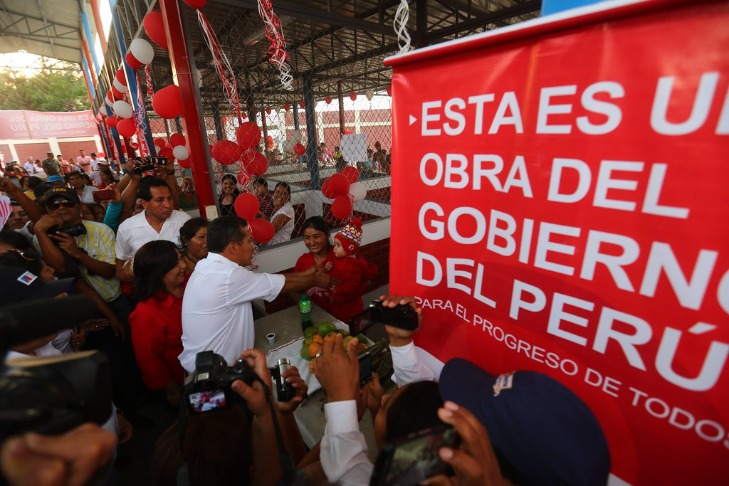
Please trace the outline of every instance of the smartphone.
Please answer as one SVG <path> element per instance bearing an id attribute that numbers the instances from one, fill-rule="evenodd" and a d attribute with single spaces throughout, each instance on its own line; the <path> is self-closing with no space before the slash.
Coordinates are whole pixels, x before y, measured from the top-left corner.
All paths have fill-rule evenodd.
<path id="1" fill-rule="evenodd" d="M 195 413 L 202 413 L 227 407 L 225 391 L 224 389 L 215 389 L 198 392 L 188 394 L 186 398 L 190 409 Z"/>
<path id="2" fill-rule="evenodd" d="M 101 190 L 97 190 L 92 193 L 93 198 L 95 202 L 108 201 L 114 197 L 114 193 L 113 189 L 103 189 Z"/>
<path id="3" fill-rule="evenodd" d="M 349 330 L 351 335 L 356 335 L 361 333 L 373 325 L 378 323 L 390 325 L 401 329 L 414 330 L 419 327 L 418 316 L 415 310 L 409 305 L 398 305 L 392 308 L 388 307 L 384 307 L 380 301 L 374 301 L 361 313 L 352 318 L 349 323 Z"/>
<path id="4" fill-rule="evenodd" d="M 452 468 L 440 459 L 438 452 L 441 447 L 457 448 L 460 443 L 460 438 L 454 428 L 446 424 L 419 431 L 387 444 L 385 446 L 378 456 L 369 486 L 410 486 L 421 482 L 428 478 L 441 474 L 449 476 L 453 474 Z"/>
<path id="5" fill-rule="evenodd" d="M 358 359 L 359 363 L 359 367 L 360 387 L 362 387 L 372 380 L 371 358 L 371 354 L 368 352 L 364 352 L 360 354 Z"/>

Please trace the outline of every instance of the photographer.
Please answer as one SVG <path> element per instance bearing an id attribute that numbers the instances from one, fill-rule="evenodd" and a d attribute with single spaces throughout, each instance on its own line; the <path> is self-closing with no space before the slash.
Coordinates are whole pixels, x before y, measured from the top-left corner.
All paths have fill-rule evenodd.
<path id="1" fill-rule="evenodd" d="M 273 400 L 271 374 L 267 367 L 264 353 L 255 349 L 250 349 L 239 355 L 260 380 L 237 379 L 230 384 L 230 390 L 246 403 L 238 404 L 226 395 L 226 406 L 213 410 L 195 413 L 185 410 L 185 415 L 168 429 L 157 442 L 153 459 L 153 472 L 152 483 L 156 485 L 176 485 L 180 474 L 185 474 L 191 486 L 211 484 L 242 484 L 271 485 L 278 484 L 287 473 L 283 466 L 272 413 L 276 415 L 290 465 L 296 463 L 304 456 L 306 449 L 292 413 L 303 400 L 307 392 L 307 387 L 294 366 L 283 375 L 296 391 L 294 398 L 287 402 L 276 402 L 273 413 L 269 402 Z M 190 385 L 186 384 L 186 393 L 191 393 Z"/>
<path id="2" fill-rule="evenodd" d="M 464 360 L 456 358 L 444 364 L 413 344 L 411 331 L 385 325 L 389 338 L 395 372 L 394 379 L 401 387 L 390 396 L 385 395 L 375 421 L 375 437 L 380 446 L 386 441 L 426 427 L 423 423 L 410 425 L 415 417 L 435 408 L 434 394 L 451 401 L 436 410 L 438 417 L 449 423 L 460 424 L 463 442 L 459 453 L 451 449 L 440 451 L 441 458 L 453 466 L 460 483 L 471 484 L 498 484 L 504 480 L 528 484 L 606 484 L 611 462 L 606 441 L 598 422 L 583 402 L 565 386 L 541 373 L 522 371 L 495 376 Z M 364 439 L 358 429 L 354 402 L 358 372 L 356 354 L 351 346 L 346 354 L 339 340 L 324 346 L 321 356 L 316 359 L 315 374 L 327 392 L 330 402 L 324 406 L 328 424 L 321 445 L 322 465 L 329 480 L 352 484 L 368 484 L 372 466 L 368 461 Z M 380 298 L 385 308 L 408 304 L 421 314 L 413 299 L 394 296 Z M 467 409 L 484 427 L 467 426 L 468 417 L 462 409 Z M 417 387 L 417 401 L 411 398 L 413 387 Z M 409 397 L 411 407 L 403 406 L 404 397 Z M 422 384 L 438 382 L 435 388 Z M 396 424 L 400 429 L 396 434 L 391 430 Z M 438 484 L 449 484 L 441 477 Z"/>

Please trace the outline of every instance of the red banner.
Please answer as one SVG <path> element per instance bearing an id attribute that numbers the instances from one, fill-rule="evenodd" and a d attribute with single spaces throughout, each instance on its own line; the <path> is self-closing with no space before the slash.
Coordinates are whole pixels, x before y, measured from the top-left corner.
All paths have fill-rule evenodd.
<path id="1" fill-rule="evenodd" d="M 426 318 L 415 342 L 443 360 L 463 355 L 495 374 L 523 368 L 547 373 L 573 389 L 594 411 L 609 441 L 613 476 L 633 484 L 729 484 L 729 197 L 729 2 L 658 1 L 633 4 L 552 21 L 545 19 L 387 60 L 393 67 L 394 122 L 391 260 L 398 263 L 390 278 L 393 292 L 418 295 Z"/>
<path id="2" fill-rule="evenodd" d="M 76 112 L 41 112 L 22 110 L 2 110 L 0 114 L 0 139 L 9 140 L 23 140 L 53 138 L 93 137 L 98 134 L 97 125 L 92 111 L 88 110 Z"/>

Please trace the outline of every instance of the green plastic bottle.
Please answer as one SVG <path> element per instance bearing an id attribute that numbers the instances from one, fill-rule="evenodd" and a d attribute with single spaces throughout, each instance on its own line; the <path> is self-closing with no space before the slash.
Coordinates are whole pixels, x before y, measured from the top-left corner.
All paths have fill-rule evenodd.
<path id="1" fill-rule="evenodd" d="M 311 302 L 308 297 L 307 293 L 302 293 L 299 303 L 299 307 L 301 319 L 301 326 L 302 332 L 308 327 L 313 325 L 311 314 Z"/>

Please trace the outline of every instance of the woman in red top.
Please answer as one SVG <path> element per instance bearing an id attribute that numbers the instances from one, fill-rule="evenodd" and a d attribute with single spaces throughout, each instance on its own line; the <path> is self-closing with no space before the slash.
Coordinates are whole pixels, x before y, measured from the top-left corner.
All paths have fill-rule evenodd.
<path id="1" fill-rule="evenodd" d="M 129 317 L 134 351 L 146 386 L 152 390 L 164 390 L 167 400 L 172 404 L 178 404 L 181 386 L 184 379 L 184 372 L 177 358 L 183 349 L 182 342 L 181 309 L 185 283 L 186 267 L 181 254 L 173 242 L 161 240 L 146 243 L 135 254 L 133 266 L 134 275 L 133 286 L 135 296 L 139 302 Z"/>

